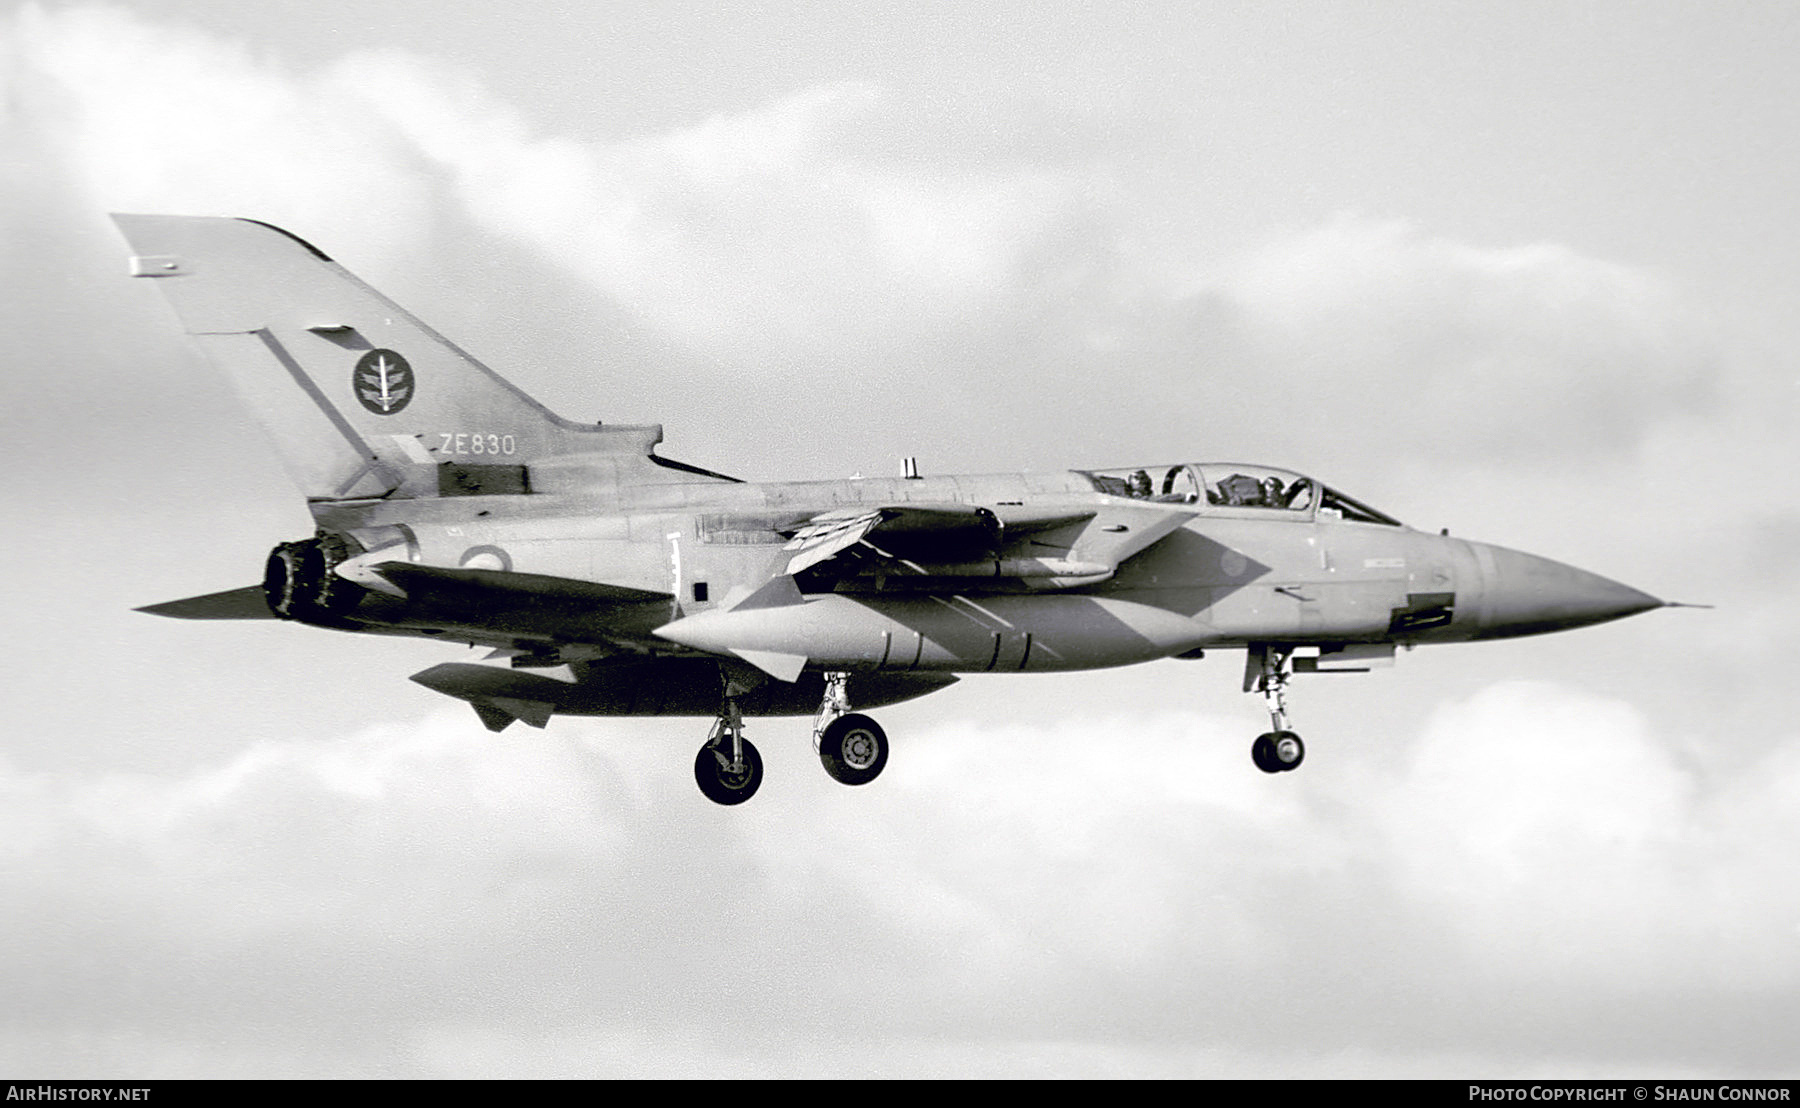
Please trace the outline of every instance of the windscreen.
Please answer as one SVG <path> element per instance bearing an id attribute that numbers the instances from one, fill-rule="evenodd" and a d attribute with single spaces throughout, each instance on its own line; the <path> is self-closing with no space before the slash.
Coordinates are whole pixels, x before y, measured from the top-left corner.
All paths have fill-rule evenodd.
<path id="1" fill-rule="evenodd" d="M 1078 472 L 1092 482 L 1096 491 L 1117 497 L 1178 504 L 1202 504 L 1221 509 L 1278 512 L 1291 519 L 1319 517 L 1388 526 L 1404 526 L 1397 519 L 1300 474 L 1274 467 L 1239 463 L 1177 463 Z"/>

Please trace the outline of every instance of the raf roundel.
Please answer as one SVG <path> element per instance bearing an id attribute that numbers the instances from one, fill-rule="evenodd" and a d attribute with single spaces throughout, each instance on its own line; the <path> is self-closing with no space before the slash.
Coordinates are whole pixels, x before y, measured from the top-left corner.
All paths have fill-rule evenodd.
<path id="1" fill-rule="evenodd" d="M 415 393 L 415 378 L 412 368 L 402 356 L 392 350 L 376 349 L 366 353 L 358 360 L 353 375 L 353 391 L 364 408 L 377 415 L 393 415 L 405 408 Z"/>

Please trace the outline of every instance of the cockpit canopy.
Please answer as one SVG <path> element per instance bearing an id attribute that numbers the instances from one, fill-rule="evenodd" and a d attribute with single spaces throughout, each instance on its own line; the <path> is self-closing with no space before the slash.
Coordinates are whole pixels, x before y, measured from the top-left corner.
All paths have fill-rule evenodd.
<path id="1" fill-rule="evenodd" d="M 1294 519 L 1319 517 L 1402 527 L 1399 521 L 1300 474 L 1268 466 L 1230 463 L 1182 463 L 1079 472 L 1093 483 L 1095 490 L 1104 494 L 1163 503 L 1203 505 L 1235 515 L 1241 509 L 1257 513 L 1275 512 Z"/>

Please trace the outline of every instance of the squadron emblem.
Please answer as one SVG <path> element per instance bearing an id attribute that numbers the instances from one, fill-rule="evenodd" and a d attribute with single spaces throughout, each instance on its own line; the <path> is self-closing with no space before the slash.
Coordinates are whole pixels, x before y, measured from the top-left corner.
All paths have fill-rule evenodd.
<path id="1" fill-rule="evenodd" d="M 415 378 L 411 367 L 403 357 L 391 350 L 377 349 L 365 353 L 357 362 L 353 375 L 353 390 L 363 407 L 376 415 L 393 415 L 404 409 L 412 398 L 415 390 Z"/>

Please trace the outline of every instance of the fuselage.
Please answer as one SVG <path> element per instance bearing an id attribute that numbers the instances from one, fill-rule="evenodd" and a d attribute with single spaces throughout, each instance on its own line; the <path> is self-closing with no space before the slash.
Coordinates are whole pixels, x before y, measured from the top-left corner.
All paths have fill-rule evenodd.
<path id="1" fill-rule="evenodd" d="M 595 642 L 631 633 L 655 653 L 770 654 L 804 658 L 812 668 L 851 671 L 1017 672 L 1100 668 L 1253 643 L 1319 646 L 1444 643 L 1556 630 L 1628 615 L 1661 603 L 1647 594 L 1547 559 L 1408 527 L 1306 478 L 1269 467 L 1210 463 L 1137 469 L 752 484 L 708 476 L 552 492 L 314 506 L 321 528 L 348 534 L 360 547 L 419 564 L 510 571 L 617 585 L 669 595 L 628 630 L 613 618 L 592 623 Z M 778 571 L 796 524 L 834 510 L 907 505 L 975 505 L 994 514 L 1001 533 L 991 561 L 940 565 L 893 558 L 813 584 L 802 605 L 736 607 Z M 1179 515 L 1174 530 L 1104 574 L 1057 576 L 1089 528 L 1125 530 L 1140 524 L 1132 511 Z M 1235 494 L 1239 477 L 1281 484 L 1289 499 Z M 582 616 L 560 612 L 551 639 L 580 640 Z M 372 621 L 402 632 L 410 622 L 403 610 L 367 612 Z M 419 633 L 455 635 L 458 621 L 424 618 Z M 1109 475 L 1156 473 L 1148 491 Z"/>

